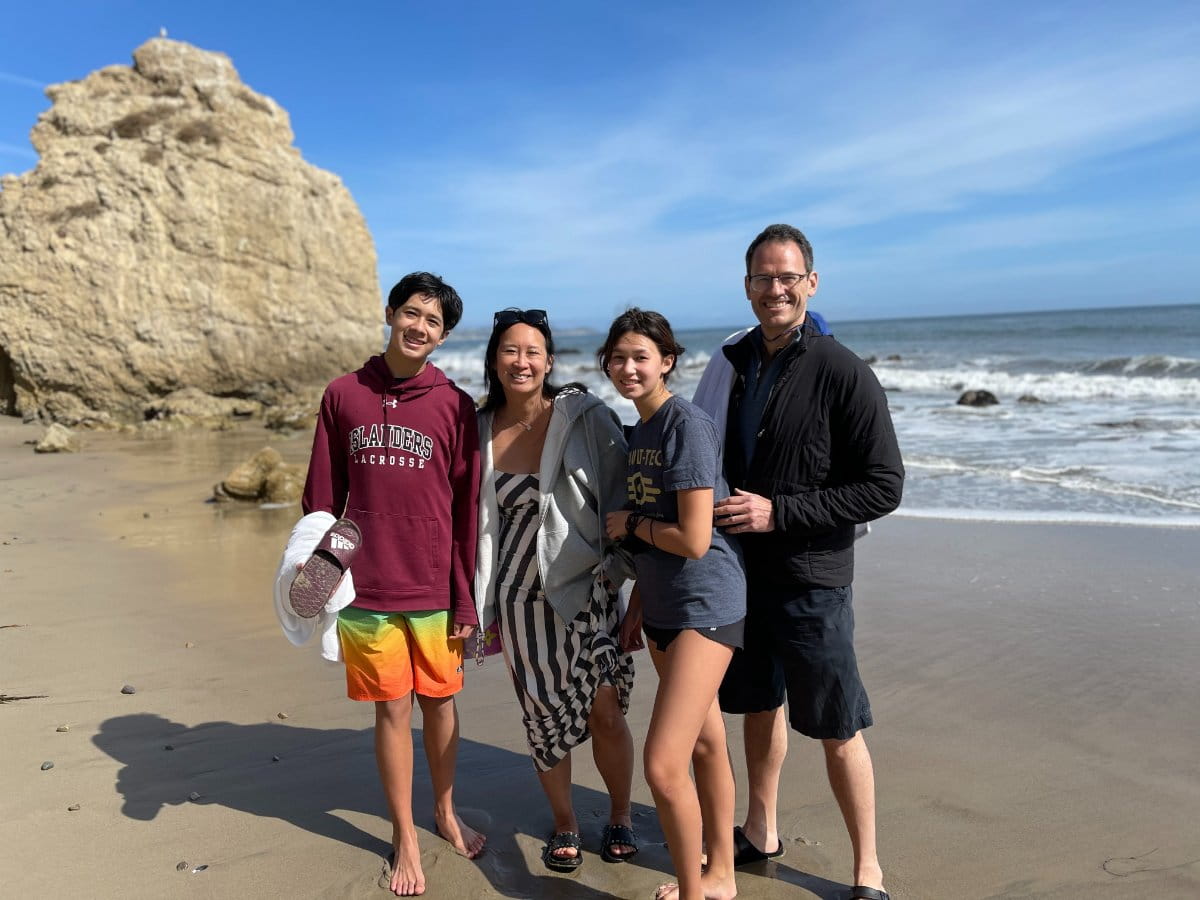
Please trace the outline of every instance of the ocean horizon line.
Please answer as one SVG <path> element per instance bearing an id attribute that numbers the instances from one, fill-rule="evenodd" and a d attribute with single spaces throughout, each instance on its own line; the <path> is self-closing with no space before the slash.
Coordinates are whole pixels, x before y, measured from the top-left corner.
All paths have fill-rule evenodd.
<path id="1" fill-rule="evenodd" d="M 1118 313 L 1124 311 L 1152 311 L 1174 309 L 1200 308 L 1200 301 L 1190 301 L 1129 305 L 1062 307 L 1040 309 L 1004 310 L 928 315 L 896 316 L 844 319 L 836 316 L 836 306 L 832 311 L 822 308 L 819 296 L 809 301 L 809 306 L 829 321 L 839 326 L 850 326 L 864 324 L 878 325 L 890 322 L 939 321 L 966 319 L 978 320 L 1011 317 L 1034 317 L 1077 313 Z M 735 323 L 693 323 L 682 320 L 671 320 L 672 327 L 677 331 L 719 331 L 725 329 L 731 334 L 752 324 L 752 316 L 747 309 L 747 320 Z M 603 334 L 608 326 L 572 325 L 553 326 L 556 338 L 575 336 Z M 473 340 L 490 336 L 492 326 L 468 324 L 460 325 L 451 332 L 450 338 Z M 653 308 L 643 304 L 642 308 Z"/>

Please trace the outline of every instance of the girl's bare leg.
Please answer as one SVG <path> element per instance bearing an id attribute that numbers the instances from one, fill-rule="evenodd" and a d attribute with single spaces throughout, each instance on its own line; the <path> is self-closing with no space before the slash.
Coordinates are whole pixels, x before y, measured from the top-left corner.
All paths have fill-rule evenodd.
<path id="1" fill-rule="evenodd" d="M 644 749 L 645 775 L 652 792 L 677 876 L 677 889 L 659 893 L 680 900 L 729 900 L 736 894 L 732 874 L 732 847 L 715 849 L 728 860 L 728 874 L 723 868 L 713 877 L 702 877 L 701 858 L 704 826 L 697 787 L 689 775 L 688 766 L 713 709 L 719 685 L 732 656 L 732 649 L 686 629 L 673 640 L 664 654 L 650 642 L 650 650 L 660 681 Z M 710 759 L 715 732 L 710 724 L 698 776 L 718 782 L 704 785 L 705 794 L 715 813 L 729 818 L 721 824 L 729 831 L 732 823 L 732 785 L 722 786 L 715 761 Z M 721 753 L 729 767 L 721 726 Z M 724 787 L 728 787 L 728 802 L 723 797 Z M 724 868 L 725 860 L 716 860 Z"/>

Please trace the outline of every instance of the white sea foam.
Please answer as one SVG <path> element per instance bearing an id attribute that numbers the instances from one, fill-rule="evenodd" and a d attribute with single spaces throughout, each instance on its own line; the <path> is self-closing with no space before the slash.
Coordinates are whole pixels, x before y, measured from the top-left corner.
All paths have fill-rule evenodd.
<path id="1" fill-rule="evenodd" d="M 902 518 L 1004 523 L 1057 524 L 1074 524 L 1171 528 L 1200 529 L 1200 516 L 1149 517 L 1133 515 L 1064 511 L 1037 511 L 1002 509 L 981 510 L 943 507 L 913 508 L 902 506 L 894 515 Z"/>
<path id="2" fill-rule="evenodd" d="M 950 393 L 970 389 L 987 389 L 1002 399 L 1014 400 L 1023 395 L 1032 395 L 1043 401 L 1052 402 L 1109 399 L 1131 400 L 1138 399 L 1172 402 L 1200 402 L 1200 378 L 1166 378 L 1147 376 L 1092 375 L 1067 372 L 1011 374 L 990 369 L 976 369 L 967 366 L 941 369 L 908 369 L 899 366 L 875 365 L 875 372 L 881 383 L 888 389 L 917 393 Z"/>
<path id="3" fill-rule="evenodd" d="M 840 339 L 862 354 L 876 354 L 874 369 L 885 388 L 908 473 L 902 515 L 999 521 L 1066 522 L 1194 527 L 1200 523 L 1200 428 L 1200 360 L 1195 352 L 1199 307 L 1106 313 L 1094 311 L 985 320 L 977 317 L 833 325 Z M 627 425 L 637 420 L 635 408 L 619 396 L 596 366 L 594 352 L 603 335 L 556 334 L 559 351 L 552 378 L 558 384 L 579 380 L 614 409 Z M 471 394 L 481 394 L 486 335 L 455 336 L 435 356 L 435 362 Z M 728 331 L 713 329 L 678 334 L 687 351 L 668 384 L 674 393 L 691 398 L 702 371 Z M 988 389 L 1001 400 L 998 406 L 976 408 L 956 405 L 958 394 L 967 389 Z M 1037 397 L 1041 403 L 1017 403 L 1022 395 Z"/>

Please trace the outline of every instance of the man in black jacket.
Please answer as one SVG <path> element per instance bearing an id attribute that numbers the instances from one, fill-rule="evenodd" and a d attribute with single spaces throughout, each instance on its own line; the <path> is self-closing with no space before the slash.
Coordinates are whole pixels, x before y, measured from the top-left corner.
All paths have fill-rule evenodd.
<path id="1" fill-rule="evenodd" d="M 884 393 L 869 366 L 806 318 L 807 303 L 819 287 L 810 243 L 800 231 L 788 225 L 769 225 L 747 249 L 745 291 L 760 325 L 714 358 L 705 379 L 729 364 L 733 367 L 727 410 L 709 409 L 716 419 L 726 419 L 725 470 L 734 495 L 715 502 L 715 522 L 741 538 L 747 570 L 748 600 L 744 649 L 737 651 L 720 690 L 721 710 L 743 715 L 749 791 L 747 818 L 734 834 L 738 865 L 781 855 L 783 848 L 777 829 L 777 793 L 788 741 L 782 705 L 786 696 L 791 728 L 823 743 L 829 780 L 845 821 L 854 851 L 854 898 L 886 900 L 876 849 L 873 765 L 861 730 L 873 724 L 869 703 L 859 675 L 853 644 L 852 578 L 855 526 L 890 513 L 900 502 L 904 471 Z"/>

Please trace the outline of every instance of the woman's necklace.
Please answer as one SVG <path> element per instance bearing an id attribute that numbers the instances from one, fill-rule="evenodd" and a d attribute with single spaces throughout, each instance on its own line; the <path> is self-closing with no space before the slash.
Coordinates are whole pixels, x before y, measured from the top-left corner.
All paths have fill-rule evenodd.
<path id="1" fill-rule="evenodd" d="M 518 419 L 513 422 L 506 425 L 500 425 L 498 415 L 493 420 L 496 431 L 502 431 L 512 427 L 517 424 L 527 433 L 532 431 L 538 420 L 549 406 L 544 406 L 532 416 L 530 416 L 531 422 L 524 419 Z"/>

